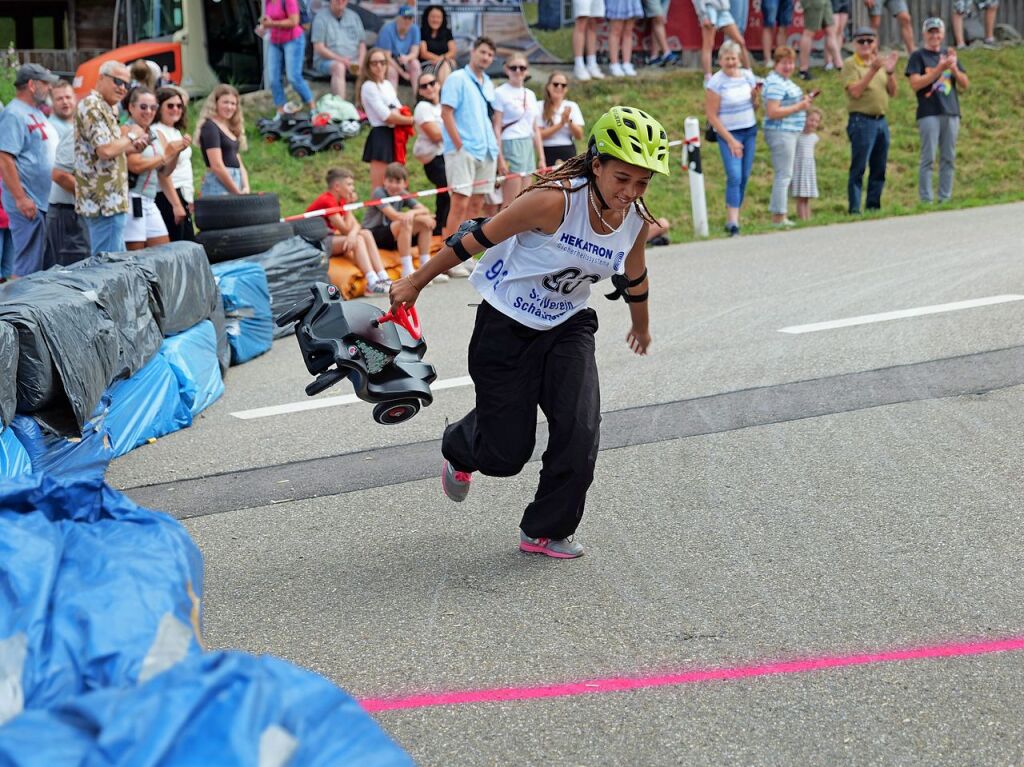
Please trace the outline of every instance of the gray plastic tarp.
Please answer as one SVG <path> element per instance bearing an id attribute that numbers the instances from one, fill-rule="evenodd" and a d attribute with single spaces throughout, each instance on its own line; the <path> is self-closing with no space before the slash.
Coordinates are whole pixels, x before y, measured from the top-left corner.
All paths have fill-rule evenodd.
<path id="1" fill-rule="evenodd" d="M 162 341 L 160 330 L 151 311 L 147 279 L 142 269 L 132 262 L 104 263 L 89 259 L 77 263 L 71 267 L 51 269 L 45 273 L 55 282 L 79 290 L 96 304 L 113 321 L 118 337 L 118 368 L 115 372 L 115 378 L 126 378 L 138 371 L 156 354 Z"/>
<path id="2" fill-rule="evenodd" d="M 282 313 L 308 296 L 309 288 L 317 282 L 327 282 L 328 253 L 299 236 L 295 236 L 279 243 L 263 253 L 236 260 L 242 262 L 252 262 L 260 264 L 265 270 L 271 297 L 271 308 L 275 316 Z M 274 337 L 278 338 L 294 332 L 294 323 L 289 323 L 286 328 L 274 327 Z"/>
<path id="3" fill-rule="evenodd" d="M 164 337 L 179 333 L 210 317 L 221 300 L 205 251 L 200 244 L 189 242 L 174 242 L 140 250 L 121 253 L 104 253 L 99 256 L 102 261 L 115 262 L 129 261 L 139 265 L 143 270 L 149 283 L 152 313 Z"/>
<path id="4" fill-rule="evenodd" d="M 16 326 L 19 335 L 18 390 L 18 410 L 35 414 L 38 419 L 56 433 L 69 436 L 77 435 L 93 413 L 118 366 L 117 332 L 112 320 L 83 292 L 52 281 L 47 272 L 39 272 L 0 286 L 0 318 Z"/>
<path id="5" fill-rule="evenodd" d="M 6 322 L 0 322 L 0 430 L 10 424 L 15 415 L 17 400 L 18 336 L 15 327 Z"/>

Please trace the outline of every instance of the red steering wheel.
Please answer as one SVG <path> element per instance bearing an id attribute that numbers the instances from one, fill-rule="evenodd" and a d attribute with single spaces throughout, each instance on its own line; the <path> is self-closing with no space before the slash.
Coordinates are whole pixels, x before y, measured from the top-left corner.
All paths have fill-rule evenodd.
<path id="1" fill-rule="evenodd" d="M 422 333 L 417 311 L 415 306 L 408 308 L 408 310 L 403 303 L 393 312 L 390 311 L 377 318 L 376 323 L 379 325 L 388 322 L 393 322 L 401 326 L 406 329 L 414 340 L 420 340 Z"/>

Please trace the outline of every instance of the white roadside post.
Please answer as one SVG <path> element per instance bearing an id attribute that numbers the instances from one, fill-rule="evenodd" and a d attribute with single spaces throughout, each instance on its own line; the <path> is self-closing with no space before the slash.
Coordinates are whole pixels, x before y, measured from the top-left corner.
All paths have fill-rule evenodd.
<path id="1" fill-rule="evenodd" d="M 702 169 L 700 146 L 700 124 L 697 118 L 687 117 L 684 122 L 683 164 L 688 170 L 691 198 L 692 216 L 694 231 L 698 237 L 708 237 L 708 222 L 704 181 Z"/>

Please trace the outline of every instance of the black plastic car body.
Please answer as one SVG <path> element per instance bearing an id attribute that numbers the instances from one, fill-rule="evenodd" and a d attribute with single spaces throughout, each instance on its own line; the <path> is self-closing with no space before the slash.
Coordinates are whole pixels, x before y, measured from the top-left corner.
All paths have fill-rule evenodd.
<path id="1" fill-rule="evenodd" d="M 310 132 L 298 133 L 292 135 L 289 139 L 289 153 L 295 157 L 305 157 L 324 150 L 340 151 L 344 149 L 345 135 L 337 124 L 329 124 L 322 126 L 314 126 Z"/>
<path id="2" fill-rule="evenodd" d="M 393 322 L 381 322 L 385 312 L 366 301 L 344 301 L 336 286 L 318 282 L 310 289 L 312 295 L 275 319 L 280 327 L 295 323 L 295 333 L 307 370 L 317 378 L 304 388 L 308 396 L 312 396 L 347 378 L 360 399 L 375 404 L 373 419 L 382 424 L 399 423 L 413 417 L 422 407 L 432 404 L 433 396 L 429 386 L 436 378 L 435 368 L 422 360 L 427 346 L 422 338 L 417 339 L 405 328 Z"/>
<path id="3" fill-rule="evenodd" d="M 274 118 L 263 118 L 257 121 L 258 130 L 267 142 L 290 139 L 293 135 L 300 135 L 312 131 L 313 125 L 308 114 L 297 113 L 292 115 L 280 114 Z"/>

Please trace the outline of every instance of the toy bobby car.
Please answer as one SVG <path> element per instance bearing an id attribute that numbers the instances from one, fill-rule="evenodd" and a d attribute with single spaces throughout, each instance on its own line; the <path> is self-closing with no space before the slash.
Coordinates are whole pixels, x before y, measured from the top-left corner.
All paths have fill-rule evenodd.
<path id="1" fill-rule="evenodd" d="M 272 118 L 263 118 L 257 121 L 257 127 L 266 142 L 273 142 L 282 139 L 286 140 L 293 136 L 311 132 L 313 126 L 313 122 L 308 114 L 298 113 L 296 114 L 280 114 Z"/>
<path id="2" fill-rule="evenodd" d="M 407 312 L 402 308 L 394 317 L 368 302 L 344 301 L 336 286 L 317 283 L 310 288 L 312 295 L 275 319 L 278 327 L 296 323 L 295 332 L 307 369 L 316 379 L 305 387 L 307 395 L 312 396 L 347 378 L 360 399 L 375 404 L 372 417 L 379 424 L 397 424 L 412 418 L 421 408 L 432 404 L 433 396 L 429 386 L 436 378 L 435 367 L 422 361 L 427 346 L 421 335 L 415 307 Z"/>
<path id="3" fill-rule="evenodd" d="M 289 152 L 293 157 L 302 158 L 327 149 L 334 151 L 343 151 L 346 135 L 336 123 L 330 123 L 321 126 L 314 125 L 309 132 L 295 133 L 289 137 Z"/>

